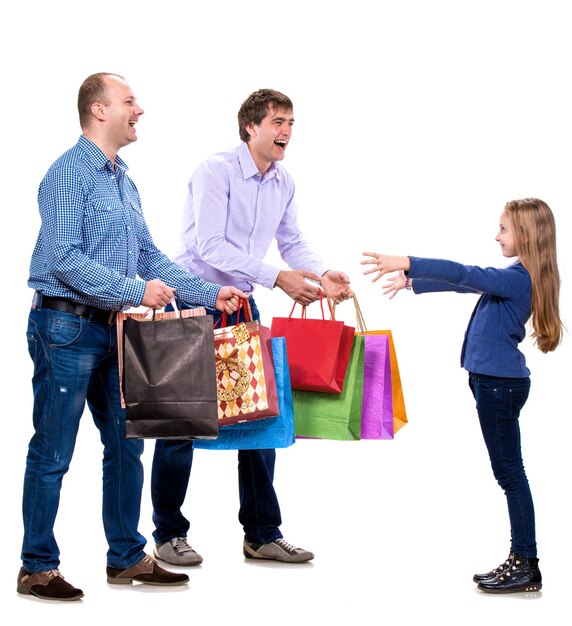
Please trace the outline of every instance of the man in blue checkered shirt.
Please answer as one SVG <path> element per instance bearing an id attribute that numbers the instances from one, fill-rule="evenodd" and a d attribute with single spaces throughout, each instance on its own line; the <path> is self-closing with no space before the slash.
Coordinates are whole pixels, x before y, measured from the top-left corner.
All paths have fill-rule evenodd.
<path id="1" fill-rule="evenodd" d="M 29 286 L 35 290 L 27 333 L 29 350 L 34 364 L 34 433 L 28 448 L 23 500 L 24 536 L 17 592 L 50 600 L 78 600 L 84 593 L 66 581 L 59 571 L 59 550 L 53 531 L 58 508 L 62 480 L 70 465 L 81 417 L 87 400 L 103 444 L 103 523 L 108 544 L 107 579 L 110 584 L 137 582 L 160 585 L 178 585 L 188 583 L 188 575 L 166 571 L 143 551 L 147 541 L 138 531 L 143 475 L 141 460 L 143 440 L 125 438 L 125 414 L 121 407 L 115 322 L 117 311 L 134 306 L 161 308 L 170 303 L 176 293 L 184 303 L 235 313 L 239 297 L 247 297 L 238 288 L 209 283 L 174 264 L 155 246 L 142 213 L 139 194 L 117 150 L 137 140 L 135 126 L 143 112 L 128 84 L 119 75 L 103 73 L 89 76 L 79 89 L 78 106 L 82 133 L 76 145 L 55 161 L 40 184 L 38 199 L 42 224 L 31 260 Z"/>

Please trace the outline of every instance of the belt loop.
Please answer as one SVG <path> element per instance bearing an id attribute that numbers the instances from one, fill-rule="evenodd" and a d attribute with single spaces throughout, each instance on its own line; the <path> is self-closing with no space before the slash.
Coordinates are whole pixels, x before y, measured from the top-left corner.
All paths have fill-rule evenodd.
<path id="1" fill-rule="evenodd" d="M 113 310 L 112 309 L 109 313 L 108 320 L 107 324 L 109 325 L 107 326 L 111 326 L 115 323 L 116 319 L 117 312 Z"/>
<path id="2" fill-rule="evenodd" d="M 33 296 L 31 308 L 35 310 L 41 310 L 42 305 L 43 295 L 41 292 L 35 291 Z"/>

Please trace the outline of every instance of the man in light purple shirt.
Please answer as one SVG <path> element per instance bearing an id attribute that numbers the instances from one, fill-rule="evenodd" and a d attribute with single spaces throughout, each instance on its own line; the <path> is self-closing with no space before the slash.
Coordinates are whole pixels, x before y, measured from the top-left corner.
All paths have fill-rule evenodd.
<path id="1" fill-rule="evenodd" d="M 183 219 L 182 248 L 175 261 L 204 280 L 222 285 L 232 284 L 250 295 L 258 284 L 271 289 L 277 286 L 297 302 L 307 305 L 319 298 L 322 289 L 337 303 L 352 295 L 349 278 L 343 272 L 329 270 L 305 241 L 298 227 L 294 180 L 280 164 L 292 134 L 293 105 L 288 97 L 274 90 L 263 89 L 252 93 L 241 106 L 238 116 L 241 144 L 234 150 L 217 154 L 199 165 L 190 181 Z M 265 559 L 294 563 L 312 560 L 314 554 L 285 542 L 279 529 L 281 522 L 280 510 L 273 484 L 275 449 L 238 451 L 240 505 L 239 518 L 245 533 L 243 552 L 246 558 Z M 202 562 L 202 557 L 193 550 L 186 539 L 190 525 L 181 512 L 187 489 L 193 458 L 192 441 L 157 440 L 155 449 L 151 483 L 156 557 L 172 564 L 193 565 Z M 282 258 L 290 269 L 284 271 L 263 261 L 275 238 Z M 258 310 L 251 294 L 250 303 L 254 319 L 259 319 Z M 220 315 L 215 311 L 208 311 L 216 322 Z M 236 324 L 236 314 L 227 323 Z"/>

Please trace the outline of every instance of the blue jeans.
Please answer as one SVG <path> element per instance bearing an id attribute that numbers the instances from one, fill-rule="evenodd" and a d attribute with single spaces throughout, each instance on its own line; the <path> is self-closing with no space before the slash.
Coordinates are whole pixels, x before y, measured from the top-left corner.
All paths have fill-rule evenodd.
<path id="1" fill-rule="evenodd" d="M 29 443 L 24 482 L 23 501 L 24 537 L 21 558 L 25 569 L 30 572 L 40 572 L 58 568 L 60 554 L 53 530 L 58 508 L 63 477 L 68 470 L 73 453 L 80 421 L 87 401 L 103 445 L 103 524 L 108 544 L 107 565 L 119 569 L 129 568 L 144 558 L 146 540 L 138 531 L 143 475 L 143 470 L 140 458 L 143 451 L 143 440 L 125 440 L 125 413 L 120 404 L 116 327 L 94 322 L 76 315 L 48 309 L 35 309 L 30 312 L 27 334 L 29 353 L 34 363 L 33 386 L 34 397 L 33 422 L 35 432 Z"/>
<path id="2" fill-rule="evenodd" d="M 501 378 L 469 373 L 469 385 L 475 398 L 482 432 L 495 478 L 504 491 L 507 499 L 511 531 L 511 547 L 519 556 L 531 558 L 537 556 L 537 549 L 535 533 L 535 517 L 532 496 L 522 460 L 520 431 L 518 418 L 530 392 L 530 378 Z"/>
<path id="3" fill-rule="evenodd" d="M 153 521 L 156 527 L 153 536 L 156 543 L 161 544 L 175 537 L 186 537 L 191 523 L 180 512 L 187 492 L 193 459 L 193 442 L 189 440 L 156 440 L 151 479 L 151 492 L 153 507 Z M 267 543 L 282 537 L 279 527 L 281 523 L 281 515 L 278 501 L 273 484 L 275 460 L 275 449 L 238 451 L 238 472 L 240 505 L 238 518 L 243 527 L 247 540 L 259 543 Z M 260 316 L 252 296 L 250 302 L 253 319 L 259 320 Z M 212 315 L 216 325 L 222 314 L 218 311 L 207 309 L 207 314 Z M 227 319 L 227 325 L 236 324 L 236 313 Z"/>

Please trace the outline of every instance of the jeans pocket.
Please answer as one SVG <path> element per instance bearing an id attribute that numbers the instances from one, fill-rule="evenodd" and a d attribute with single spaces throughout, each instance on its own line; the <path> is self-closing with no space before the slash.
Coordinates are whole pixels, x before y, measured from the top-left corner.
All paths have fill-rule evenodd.
<path id="1" fill-rule="evenodd" d="M 479 377 L 476 383 L 480 391 L 487 393 L 492 393 L 493 395 L 499 392 L 500 387 L 498 380 L 490 378 Z"/>
<path id="2" fill-rule="evenodd" d="M 78 340 L 81 335 L 82 329 L 82 321 L 80 317 L 68 313 L 52 312 L 48 325 L 48 339 L 50 347 L 63 347 L 71 344 Z"/>
<path id="3" fill-rule="evenodd" d="M 530 384 L 523 386 L 513 386 L 508 389 L 509 395 L 509 408 L 511 416 L 518 416 L 521 410 L 525 404 L 528 398 L 530 389 Z"/>
<path id="4" fill-rule="evenodd" d="M 37 345 L 37 341 L 35 337 L 32 333 L 28 332 L 26 333 L 27 339 L 28 351 L 32 361 L 36 361 L 37 352 L 38 348 Z"/>

